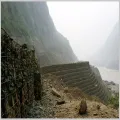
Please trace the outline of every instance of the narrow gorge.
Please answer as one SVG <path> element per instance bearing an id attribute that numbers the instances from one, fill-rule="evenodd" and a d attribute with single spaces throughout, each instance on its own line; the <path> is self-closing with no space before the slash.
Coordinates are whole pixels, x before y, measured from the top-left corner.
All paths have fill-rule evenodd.
<path id="1" fill-rule="evenodd" d="M 1 118 L 38 118 L 42 117 L 49 118 L 59 118 L 63 117 L 67 118 L 67 115 L 70 114 L 69 118 L 90 117 L 94 118 L 94 117 L 98 118 L 102 117 L 104 118 L 108 117 L 113 118 L 113 117 L 118 118 L 118 110 L 112 108 L 107 106 L 107 103 L 111 96 L 111 94 L 107 87 L 104 83 L 97 67 L 90 65 L 89 61 L 79 61 L 72 49 L 68 40 L 61 34 L 57 31 L 50 15 L 46 2 L 2 2 L 1 5 L 1 63 L 1 103 L 2 101 L 1 110 Z M 86 116 L 78 115 L 77 112 L 76 105 L 78 106 L 82 98 L 86 98 L 88 105 L 88 113 Z M 58 104 L 58 98 L 52 94 L 53 87 L 61 94 L 60 98 L 65 100 L 65 104 L 58 106 L 56 104 L 56 100 Z M 97 110 L 94 106 L 98 104 L 101 106 L 101 111 L 96 114 Z M 67 87 L 68 94 L 64 92 Z M 63 106 L 66 104 L 68 106 Z M 93 107 L 95 109 L 92 111 Z"/>

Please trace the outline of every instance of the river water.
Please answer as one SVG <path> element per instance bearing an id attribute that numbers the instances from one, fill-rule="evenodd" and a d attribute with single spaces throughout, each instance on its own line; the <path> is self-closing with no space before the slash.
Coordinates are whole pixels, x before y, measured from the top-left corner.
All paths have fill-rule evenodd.
<path id="1" fill-rule="evenodd" d="M 120 71 L 109 69 L 101 67 L 98 67 L 99 70 L 102 78 L 103 80 L 112 81 L 115 83 L 120 84 Z"/>

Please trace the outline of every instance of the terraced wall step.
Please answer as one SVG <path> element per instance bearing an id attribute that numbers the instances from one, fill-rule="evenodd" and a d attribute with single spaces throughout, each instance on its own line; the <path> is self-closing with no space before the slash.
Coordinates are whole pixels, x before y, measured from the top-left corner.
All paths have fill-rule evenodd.
<path id="1" fill-rule="evenodd" d="M 90 65 L 89 66 L 89 62 L 78 62 L 80 63 L 63 64 L 49 66 L 43 67 L 41 69 L 41 73 L 43 74 L 47 74 L 51 73 L 51 74 L 55 75 L 64 82 L 65 85 L 73 87 L 77 87 L 81 89 L 84 92 L 90 95 L 93 95 L 99 97 L 102 101 L 106 102 L 110 97 L 110 93 L 105 85 L 102 80 L 101 77 L 99 70 L 97 68 Z"/>

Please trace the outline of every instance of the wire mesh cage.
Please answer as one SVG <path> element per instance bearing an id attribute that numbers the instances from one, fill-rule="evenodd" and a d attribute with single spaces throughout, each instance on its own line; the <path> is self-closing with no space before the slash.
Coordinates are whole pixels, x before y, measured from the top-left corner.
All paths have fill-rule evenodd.
<path id="1" fill-rule="evenodd" d="M 34 88 L 39 87 L 39 92 L 41 83 L 40 79 L 40 75 L 39 75 L 38 83 L 35 87 L 34 80 L 35 72 L 38 71 L 39 73 L 40 74 L 39 69 L 36 58 L 35 59 L 35 54 L 34 50 L 28 50 L 27 46 L 26 44 L 22 45 L 20 45 L 17 43 L 12 39 L 10 37 L 6 32 L 3 28 L 2 30 L 1 41 L 1 117 L 4 118 L 13 118 L 18 117 L 16 118 L 26 117 L 27 115 L 27 106 L 30 105 L 35 98 Z"/>

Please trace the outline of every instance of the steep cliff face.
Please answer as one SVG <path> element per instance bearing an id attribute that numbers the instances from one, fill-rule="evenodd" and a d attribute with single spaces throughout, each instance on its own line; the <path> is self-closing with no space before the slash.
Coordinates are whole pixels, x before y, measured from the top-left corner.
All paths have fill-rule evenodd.
<path id="1" fill-rule="evenodd" d="M 106 42 L 102 48 L 98 51 L 97 51 L 95 55 L 93 55 L 91 59 L 91 63 L 95 64 L 94 65 L 106 67 L 111 69 L 115 69 L 118 70 L 119 68 L 119 52 L 120 42 L 119 38 L 120 40 L 119 29 L 119 22 L 117 22 L 113 29 L 113 30 L 109 36 Z"/>
<path id="2" fill-rule="evenodd" d="M 77 61 L 77 57 L 74 54 L 70 46 L 69 41 L 58 32 L 57 31 L 49 14 L 48 8 L 45 2 L 2 2 L 1 5 L 1 14 L 2 12 L 1 19 L 1 25 L 17 42 L 21 44 L 24 43 L 26 43 L 30 46 L 28 47 L 33 47 L 33 45 L 35 49 L 39 60 L 41 64 L 41 66 L 45 66 L 47 65 L 64 63 L 75 62 Z"/>

